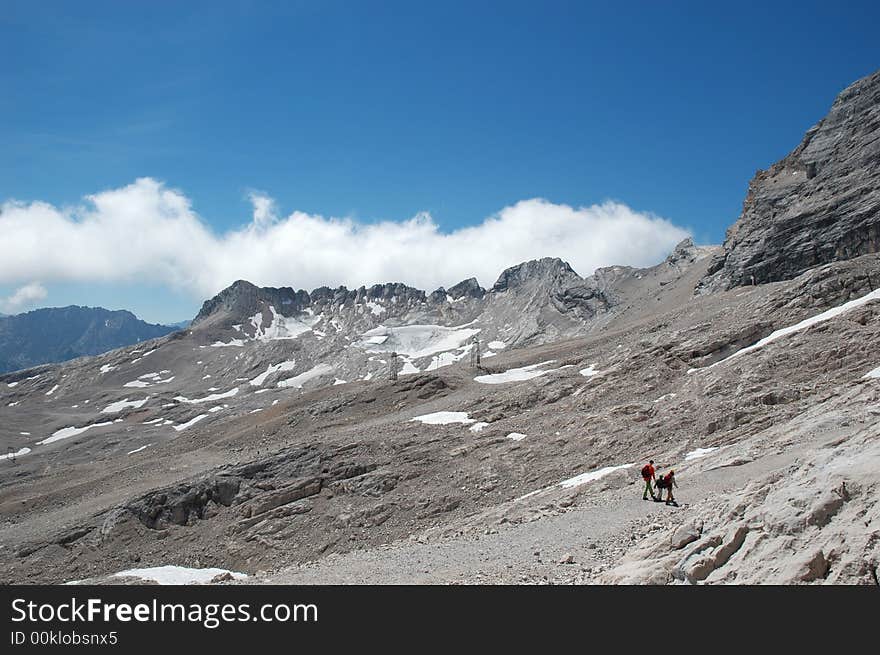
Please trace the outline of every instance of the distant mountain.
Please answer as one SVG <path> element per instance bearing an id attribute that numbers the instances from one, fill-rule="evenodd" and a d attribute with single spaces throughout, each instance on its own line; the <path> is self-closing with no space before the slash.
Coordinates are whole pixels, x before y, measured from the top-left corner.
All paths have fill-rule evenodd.
<path id="1" fill-rule="evenodd" d="M 124 310 L 112 311 L 102 308 L 70 306 L 62 308 L 46 308 L 11 316 L 0 316 L 0 372 L 12 371 L 52 362 L 59 362 L 87 355 L 93 355 L 169 334 L 178 328 L 171 326 L 149 324 L 139 319 L 130 312 Z"/>

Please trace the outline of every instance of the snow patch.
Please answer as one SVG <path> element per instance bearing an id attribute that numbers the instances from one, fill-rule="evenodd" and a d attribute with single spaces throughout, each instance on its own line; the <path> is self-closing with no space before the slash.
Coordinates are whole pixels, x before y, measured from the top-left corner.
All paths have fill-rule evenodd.
<path id="1" fill-rule="evenodd" d="M 739 356 L 761 349 L 766 345 L 778 339 L 803 330 L 822 322 L 829 320 L 855 308 L 866 304 L 872 301 L 880 299 L 880 288 L 858 298 L 852 300 L 808 318 L 790 326 L 779 329 L 752 345 L 741 349 L 721 360 L 705 368 L 712 368 Z M 698 370 L 704 370 L 701 368 L 696 369 L 689 369 L 688 373 Z"/>
<path id="2" fill-rule="evenodd" d="M 309 324 L 293 317 L 286 317 L 278 313 L 273 306 L 269 304 L 269 311 L 273 315 L 267 326 L 263 326 L 263 311 L 250 318 L 251 324 L 255 330 L 254 339 L 264 341 L 288 339 L 293 339 L 311 330 L 313 326 L 319 322 L 320 317 L 313 318 Z"/>
<path id="3" fill-rule="evenodd" d="M 880 367 L 878 367 L 867 373 L 862 377 L 864 378 L 871 378 L 880 379 Z"/>
<path id="4" fill-rule="evenodd" d="M 289 371 L 294 369 L 296 364 L 295 360 L 285 361 L 278 364 L 268 366 L 265 372 L 262 373 L 248 382 L 253 386 L 261 386 L 265 381 L 268 376 L 276 372 L 283 371 Z"/>
<path id="5" fill-rule="evenodd" d="M 596 370 L 596 364 L 592 364 L 588 367 L 580 370 L 580 374 L 585 377 L 591 377 L 596 375 L 600 373 L 600 371 Z"/>
<path id="6" fill-rule="evenodd" d="M 542 370 L 537 370 L 541 367 L 551 363 L 556 360 L 550 360 L 543 362 L 523 367 L 510 369 L 502 373 L 490 374 L 478 376 L 474 378 L 475 381 L 486 384 L 501 384 L 505 383 L 523 381 L 542 376 L 558 369 Z"/>
<path id="7" fill-rule="evenodd" d="M 437 325 L 410 325 L 408 326 L 392 327 L 380 326 L 363 334 L 360 342 L 355 344 L 368 350 L 377 351 L 393 351 L 412 358 L 419 358 L 461 348 L 463 343 L 481 331 L 480 328 L 469 328 L 465 326 L 449 327 Z"/>
<path id="8" fill-rule="evenodd" d="M 125 570 L 114 574 L 112 577 L 134 577 L 154 582 L 160 585 L 173 585 L 204 584 L 208 583 L 217 576 L 228 573 L 235 579 L 240 580 L 247 578 L 247 574 L 216 568 L 203 568 L 199 569 L 170 565 L 155 567 Z"/>
<path id="9" fill-rule="evenodd" d="M 126 454 L 131 455 L 142 451 L 153 444 L 150 443 L 128 452 L 129 453 Z"/>
<path id="10" fill-rule="evenodd" d="M 211 347 L 242 347 L 245 345 L 243 340 L 234 338 L 229 342 L 223 342 L 219 340 L 211 344 L 210 343 Z"/>
<path id="11" fill-rule="evenodd" d="M 330 373 L 334 370 L 333 367 L 325 363 L 320 363 L 309 370 L 291 378 L 278 382 L 276 386 L 282 388 L 301 388 L 306 382 Z"/>
<path id="12" fill-rule="evenodd" d="M 0 460 L 7 459 L 14 459 L 21 456 L 25 455 L 31 452 L 31 448 L 24 447 L 17 451 L 12 453 L 8 453 L 0 455 Z"/>
<path id="13" fill-rule="evenodd" d="M 588 472 L 560 482 L 558 486 L 564 488 L 571 488 L 579 486 L 585 483 L 600 479 L 616 471 L 628 468 L 634 466 L 634 462 L 628 464 L 605 467 L 594 471 Z"/>
<path id="14" fill-rule="evenodd" d="M 207 417 L 209 414 L 201 414 L 197 416 L 182 424 L 176 425 L 173 426 L 173 429 L 178 432 L 188 428 Z"/>
<path id="15" fill-rule="evenodd" d="M 183 396 L 178 396 L 174 397 L 174 400 L 189 404 L 195 404 L 214 401 L 235 396 L 239 391 L 238 386 L 226 392 L 211 394 L 201 398 L 193 399 L 189 399 Z"/>
<path id="16" fill-rule="evenodd" d="M 526 435 L 525 434 L 513 432 L 507 435 L 506 438 L 515 441 L 520 441 L 524 439 L 525 439 Z"/>
<path id="17" fill-rule="evenodd" d="M 147 397 L 139 401 L 129 401 L 127 397 L 123 400 L 111 404 L 101 411 L 103 413 L 117 413 L 129 407 L 136 408 L 140 408 L 149 400 L 150 396 Z"/>
<path id="18" fill-rule="evenodd" d="M 107 373 L 116 369 L 118 367 L 113 365 L 107 364 L 105 364 L 100 367 L 100 372 L 103 374 Z"/>
<path id="19" fill-rule="evenodd" d="M 715 451 L 719 450 L 719 447 L 710 447 L 706 448 L 698 448 L 692 451 L 688 452 L 685 456 L 685 461 L 689 461 L 695 459 L 703 457 Z"/>
<path id="20" fill-rule="evenodd" d="M 37 442 L 38 445 L 45 445 L 75 436 L 93 428 L 112 425 L 113 421 L 107 421 L 92 424 L 81 427 L 76 427 L 74 426 L 63 428 L 54 432 L 51 436 L 46 439 Z"/>
<path id="21" fill-rule="evenodd" d="M 467 412 L 441 411 L 415 417 L 409 421 L 417 421 L 431 425 L 440 425 L 458 423 L 468 424 L 475 423 L 475 419 L 470 419 Z"/>
<path id="22" fill-rule="evenodd" d="M 490 342 L 487 344 L 490 349 L 497 350 L 505 349 L 508 346 L 502 341 L 495 340 Z"/>

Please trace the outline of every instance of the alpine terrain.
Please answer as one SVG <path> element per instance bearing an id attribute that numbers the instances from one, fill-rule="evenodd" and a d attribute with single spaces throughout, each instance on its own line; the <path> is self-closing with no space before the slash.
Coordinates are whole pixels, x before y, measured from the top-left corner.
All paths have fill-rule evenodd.
<path id="1" fill-rule="evenodd" d="M 134 582 L 290 583 L 878 583 L 880 552 L 880 71 L 849 86 L 789 156 L 753 177 L 739 218 L 721 246 L 698 246 L 686 239 L 655 267 L 575 271 L 561 259 L 540 259 L 508 268 L 489 289 L 470 278 L 447 288 L 419 290 L 397 282 L 358 288 L 261 288 L 241 279 L 207 301 L 184 330 L 94 356 L 0 375 L 0 578 L 5 583 Z M 651 458 L 662 473 L 675 469 L 677 505 L 642 501 L 641 467 Z"/>

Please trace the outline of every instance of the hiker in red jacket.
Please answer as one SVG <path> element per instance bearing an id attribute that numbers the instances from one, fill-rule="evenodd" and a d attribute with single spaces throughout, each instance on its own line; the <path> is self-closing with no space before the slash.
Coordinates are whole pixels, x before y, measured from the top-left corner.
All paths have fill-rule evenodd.
<path id="1" fill-rule="evenodd" d="M 653 465 L 654 463 L 652 459 L 642 469 L 641 473 L 646 484 L 643 496 L 643 500 L 648 500 L 648 494 L 650 494 L 652 500 L 656 500 L 656 498 L 652 486 L 652 480 L 655 480 L 655 470 Z"/>
<path id="2" fill-rule="evenodd" d="M 667 490 L 667 494 L 666 505 L 673 505 L 677 507 L 678 505 L 673 496 L 672 488 L 678 486 L 675 480 L 674 475 L 674 470 L 670 470 L 668 474 L 665 476 L 664 481 L 665 482 L 664 486 Z"/>

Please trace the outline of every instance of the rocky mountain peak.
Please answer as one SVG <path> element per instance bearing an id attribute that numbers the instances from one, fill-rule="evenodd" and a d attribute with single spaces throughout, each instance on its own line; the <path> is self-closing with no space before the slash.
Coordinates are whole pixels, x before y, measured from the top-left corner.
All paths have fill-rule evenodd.
<path id="1" fill-rule="evenodd" d="M 509 268 L 503 271 L 493 287 L 493 291 L 502 292 L 522 286 L 528 283 L 535 283 L 541 281 L 549 281 L 555 283 L 561 283 L 570 285 L 582 282 L 582 278 L 574 271 L 568 263 L 559 258 L 547 258 L 528 261 Z"/>
<path id="2" fill-rule="evenodd" d="M 807 131 L 801 143 L 787 156 L 766 170 L 758 171 L 752 180 L 739 219 L 728 231 L 722 252 L 712 264 L 698 291 L 722 290 L 741 285 L 791 279 L 808 269 L 829 262 L 849 259 L 880 250 L 880 75 L 878 71 L 856 82 L 839 94 L 827 116 Z"/>
<path id="3" fill-rule="evenodd" d="M 232 319 L 243 318 L 262 310 L 262 303 L 273 305 L 280 314 L 287 316 L 300 311 L 309 305 L 309 294 L 303 290 L 295 291 L 290 287 L 275 288 L 271 287 L 259 287 L 244 280 L 238 280 L 204 303 L 199 313 L 192 322 L 194 326 L 219 313 L 229 314 Z"/>
<path id="4" fill-rule="evenodd" d="M 448 294 L 455 300 L 464 297 L 469 297 L 479 299 L 485 295 L 486 290 L 480 286 L 476 278 L 471 277 L 456 284 L 448 290 Z"/>

